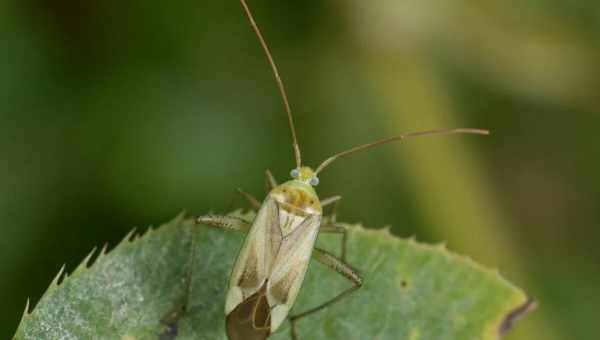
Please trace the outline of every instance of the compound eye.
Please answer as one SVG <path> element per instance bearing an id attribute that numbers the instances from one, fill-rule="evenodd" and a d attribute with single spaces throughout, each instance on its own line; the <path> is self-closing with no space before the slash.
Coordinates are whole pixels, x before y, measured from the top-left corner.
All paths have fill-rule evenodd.
<path id="1" fill-rule="evenodd" d="M 291 177 L 296 179 L 299 178 L 300 172 L 298 169 L 292 169 L 290 173 Z"/>
<path id="2" fill-rule="evenodd" d="M 319 183 L 319 178 L 315 176 L 310 179 L 310 184 L 313 186 L 317 186 Z"/>

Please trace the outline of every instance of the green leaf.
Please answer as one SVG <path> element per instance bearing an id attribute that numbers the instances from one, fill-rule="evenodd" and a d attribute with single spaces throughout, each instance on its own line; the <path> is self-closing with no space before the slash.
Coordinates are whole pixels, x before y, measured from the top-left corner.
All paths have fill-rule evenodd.
<path id="1" fill-rule="evenodd" d="M 228 276 L 244 235 L 197 225 L 179 216 L 169 223 L 140 237 L 129 235 L 110 253 L 101 250 L 93 266 L 88 268 L 92 254 L 68 277 L 61 279 L 60 273 L 31 313 L 26 312 L 14 339 L 226 339 L 224 332 L 224 303 Z M 516 318 L 533 306 L 523 292 L 499 276 L 498 272 L 485 269 L 468 259 L 448 252 L 445 247 L 420 244 L 411 239 L 399 239 L 382 230 L 371 230 L 349 225 L 348 260 L 364 277 L 364 286 L 341 302 L 298 322 L 300 339 L 429 339 L 442 340 L 497 339 Z M 345 279 L 313 261 L 305 280 L 294 311 L 300 311 L 323 302 L 350 285 Z M 322 235 L 318 241 L 322 247 L 337 253 L 340 244 L 339 235 Z M 289 324 L 285 323 L 272 339 L 288 339 Z"/>

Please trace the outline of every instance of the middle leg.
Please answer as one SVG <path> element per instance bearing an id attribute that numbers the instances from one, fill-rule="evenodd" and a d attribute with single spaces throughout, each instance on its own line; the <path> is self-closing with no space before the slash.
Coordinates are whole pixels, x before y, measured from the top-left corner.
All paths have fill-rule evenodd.
<path id="1" fill-rule="evenodd" d="M 237 191 L 240 195 L 246 199 L 255 210 L 259 210 L 261 206 L 261 204 L 259 200 L 252 195 L 246 192 L 239 188 L 238 187 Z"/>
<path id="2" fill-rule="evenodd" d="M 266 185 L 267 193 L 271 191 L 273 189 L 278 186 L 278 184 L 275 178 L 269 169 L 268 168 L 265 172 Z"/>

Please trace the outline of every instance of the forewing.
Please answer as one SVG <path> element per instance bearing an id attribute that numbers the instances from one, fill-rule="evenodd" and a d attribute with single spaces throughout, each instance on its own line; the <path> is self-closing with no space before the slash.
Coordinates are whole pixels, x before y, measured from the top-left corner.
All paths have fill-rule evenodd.
<path id="1" fill-rule="evenodd" d="M 276 202 L 272 199 L 268 198 L 263 204 L 251 226 L 250 230 L 241 249 L 231 274 L 225 312 L 228 314 L 243 301 L 254 294 L 259 291 L 263 284 L 267 279 L 282 239 L 281 232 L 279 226 L 278 207 Z"/>
<path id="2" fill-rule="evenodd" d="M 310 261 L 311 255 L 318 232 L 321 216 L 319 215 L 308 215 L 300 225 L 291 233 L 281 241 L 281 245 L 274 261 L 272 269 L 267 282 L 267 296 L 269 304 L 272 308 L 272 321 L 271 325 L 272 331 L 275 331 L 287 315 L 293 305 L 300 288 Z"/>
<path id="3" fill-rule="evenodd" d="M 226 316 L 226 330 L 229 340 L 262 340 L 267 338 L 271 333 L 271 329 L 270 325 L 271 319 L 271 312 L 265 294 L 265 284 L 262 288 L 241 303 Z"/>

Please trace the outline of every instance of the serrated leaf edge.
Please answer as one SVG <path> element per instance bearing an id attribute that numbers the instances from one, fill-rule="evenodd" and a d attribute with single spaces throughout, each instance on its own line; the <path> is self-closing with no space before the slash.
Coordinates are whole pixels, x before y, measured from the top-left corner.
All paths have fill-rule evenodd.
<path id="1" fill-rule="evenodd" d="M 520 301 L 510 301 L 509 305 L 513 307 L 499 318 L 495 320 L 490 321 L 490 326 L 484 328 L 484 339 L 501 339 L 511 329 L 515 322 L 526 314 L 534 310 L 536 306 L 536 302 L 525 294 L 522 290 L 503 277 L 498 269 L 485 267 L 468 256 L 459 254 L 448 250 L 446 242 L 435 244 L 419 243 L 414 235 L 407 238 L 402 238 L 391 233 L 388 227 L 379 228 L 377 229 L 365 228 L 360 224 L 345 224 L 352 231 L 357 231 L 377 236 L 391 243 L 405 242 L 418 249 L 429 251 L 433 251 L 447 256 L 451 259 L 457 262 L 472 268 L 490 277 L 499 281 L 506 286 L 516 292 L 515 296 Z M 488 331 L 493 328 L 493 332 Z"/>
<path id="2" fill-rule="evenodd" d="M 397 243 L 405 243 L 425 251 L 432 251 L 443 254 L 458 262 L 470 267 L 500 281 L 505 285 L 522 295 L 525 301 L 513 308 L 501 318 L 492 322 L 496 331 L 497 339 L 501 339 L 512 326 L 516 320 L 535 308 L 535 301 L 525 295 L 523 291 L 502 276 L 498 269 L 491 269 L 480 264 L 468 256 L 449 251 L 445 242 L 436 244 L 419 243 L 414 235 L 407 238 L 403 238 L 390 233 L 390 226 L 377 229 L 366 228 L 361 224 L 345 224 L 351 233 L 356 231 L 376 236 L 388 242 Z M 185 213 L 182 212 L 169 222 L 162 224 L 157 228 L 149 227 L 143 234 L 136 234 L 137 228 L 133 228 L 114 248 L 107 252 L 107 243 L 102 247 L 96 259 L 91 260 L 96 250 L 95 246 L 70 275 L 66 274 L 62 277 L 65 270 L 64 264 L 38 302 L 43 300 L 48 294 L 65 282 L 89 270 L 104 257 L 123 246 L 133 244 L 169 225 L 175 225 L 189 223 L 194 223 L 194 219 L 185 219 Z M 17 336 L 24 323 L 35 311 L 35 306 L 30 312 L 30 299 L 27 299 L 26 306 L 13 339 Z M 249 217 L 254 216 L 254 212 L 237 210 L 230 213 L 241 217 Z"/>
<path id="3" fill-rule="evenodd" d="M 157 228 L 149 227 L 143 234 L 136 234 L 137 228 L 130 230 L 114 248 L 108 250 L 108 245 L 106 242 L 98 254 L 98 256 L 92 261 L 93 256 L 98 247 L 94 247 L 69 276 L 65 271 L 66 267 L 63 263 L 59 271 L 38 301 L 36 305 L 41 301 L 49 294 L 69 279 L 72 279 L 91 269 L 93 265 L 99 262 L 106 256 L 123 246 L 130 245 L 140 241 L 165 226 L 173 224 L 180 224 L 189 221 L 185 220 L 184 213 L 180 213 L 173 219 L 166 223 L 162 224 Z M 30 312 L 31 300 L 27 298 L 26 306 L 14 335 L 12 339 L 15 339 L 25 322 L 36 311 L 34 306 Z"/>

